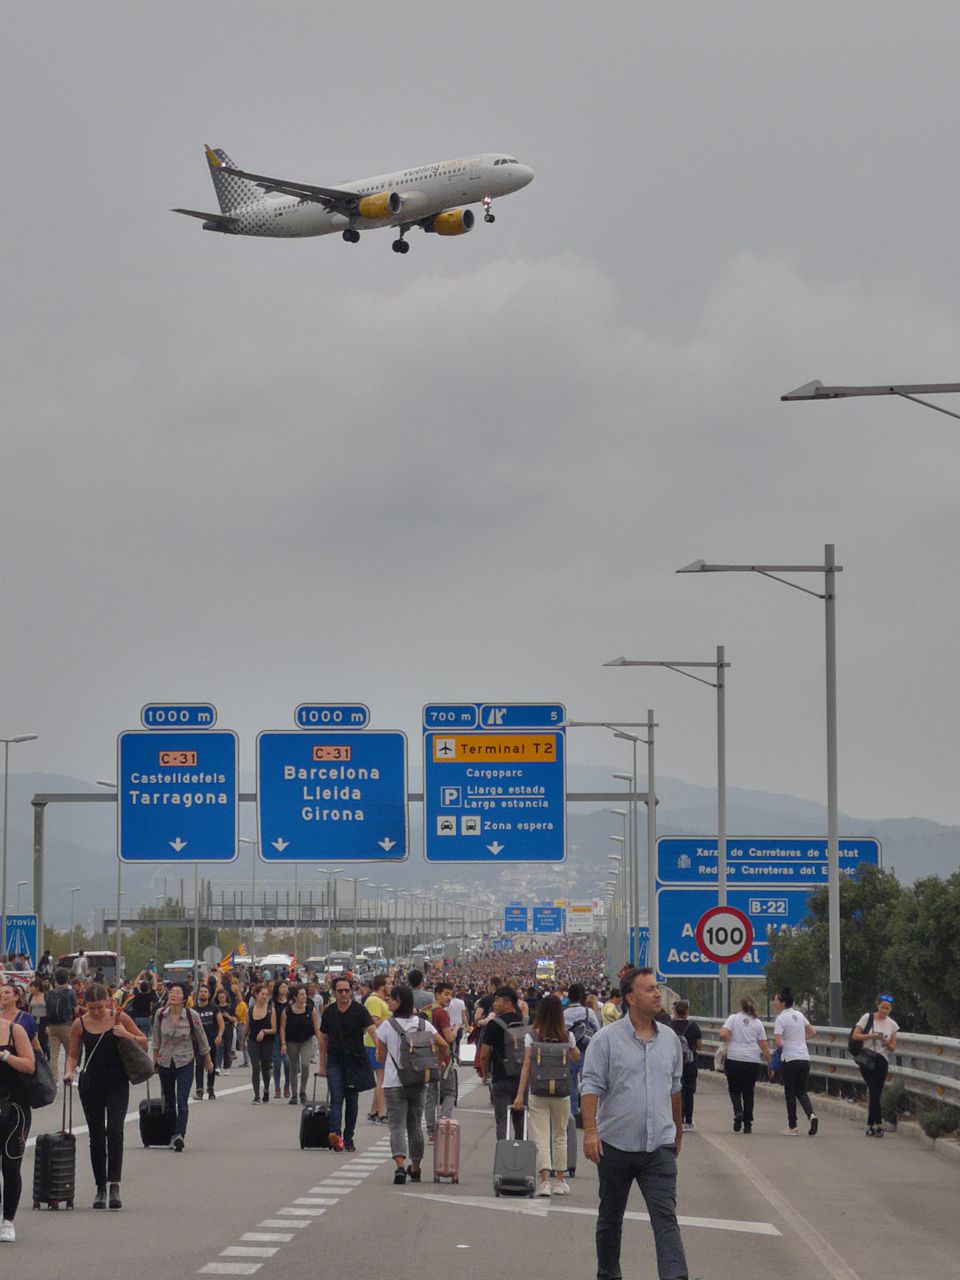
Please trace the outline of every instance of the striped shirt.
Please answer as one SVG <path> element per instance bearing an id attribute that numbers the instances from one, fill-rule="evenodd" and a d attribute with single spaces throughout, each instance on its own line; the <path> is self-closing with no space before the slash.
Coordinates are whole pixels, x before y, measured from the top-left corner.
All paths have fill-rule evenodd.
<path id="1" fill-rule="evenodd" d="M 650 1152 L 675 1143 L 676 1133 L 671 1096 L 680 1093 L 683 1059 L 679 1038 L 671 1028 L 655 1022 L 650 1040 L 644 1041 L 636 1036 L 628 1014 L 618 1021 L 607 1025 L 594 1035 L 586 1051 L 580 1093 L 598 1097 L 597 1130 L 602 1141 L 622 1150 Z"/>

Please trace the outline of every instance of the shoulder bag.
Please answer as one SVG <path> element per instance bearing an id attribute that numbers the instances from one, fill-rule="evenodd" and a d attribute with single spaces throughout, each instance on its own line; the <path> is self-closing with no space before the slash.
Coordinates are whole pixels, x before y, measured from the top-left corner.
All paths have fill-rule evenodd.
<path id="1" fill-rule="evenodd" d="M 148 1053 L 134 1040 L 122 1037 L 118 1042 L 118 1053 L 128 1081 L 133 1084 L 141 1084 L 150 1079 L 154 1073 L 154 1067 L 152 1059 Z"/>

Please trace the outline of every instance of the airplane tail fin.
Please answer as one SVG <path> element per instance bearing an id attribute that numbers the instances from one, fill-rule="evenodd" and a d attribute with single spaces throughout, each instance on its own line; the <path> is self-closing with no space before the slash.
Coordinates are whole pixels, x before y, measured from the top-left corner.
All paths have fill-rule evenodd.
<path id="1" fill-rule="evenodd" d="M 248 205 L 264 198 L 264 191 L 254 183 L 223 172 L 223 166 L 235 167 L 234 163 L 223 149 L 205 146 L 205 153 L 222 214 L 228 214 L 242 206 Z"/>

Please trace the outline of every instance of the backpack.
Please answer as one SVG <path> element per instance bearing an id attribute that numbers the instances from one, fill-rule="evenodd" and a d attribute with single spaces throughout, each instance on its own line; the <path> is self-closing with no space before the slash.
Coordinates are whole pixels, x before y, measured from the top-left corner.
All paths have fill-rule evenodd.
<path id="1" fill-rule="evenodd" d="M 855 1039 L 853 1033 L 857 1029 L 859 1022 L 859 1018 L 851 1029 L 847 1044 L 847 1049 L 851 1056 L 857 1059 L 861 1056 L 866 1048 L 866 1042 L 861 1040 Z M 872 1029 L 875 1015 L 871 1012 L 863 1029 L 864 1033 L 869 1033 Z"/>
<path id="2" fill-rule="evenodd" d="M 400 1041 L 400 1059 L 393 1058 L 401 1086 L 415 1086 L 436 1083 L 440 1075 L 438 1058 L 434 1041 L 434 1031 L 422 1016 L 418 1015 L 417 1030 L 406 1031 L 395 1018 L 389 1019 L 389 1024 L 394 1030 Z"/>
<path id="3" fill-rule="evenodd" d="M 683 1067 L 692 1065 L 696 1062 L 696 1058 L 692 1048 L 685 1034 L 690 1025 L 690 1019 L 678 1020 L 682 1025 L 678 1026 L 674 1023 L 671 1023 L 672 1028 L 675 1032 L 680 1040 L 683 1058 Z"/>
<path id="4" fill-rule="evenodd" d="M 529 1029 L 529 1024 L 524 1020 L 515 1024 L 508 1024 L 502 1019 L 497 1017 L 491 1020 L 502 1028 L 503 1033 L 504 1049 L 503 1064 L 505 1076 L 509 1079 L 519 1079 L 521 1074 L 526 1052 L 525 1037 Z"/>
<path id="5" fill-rule="evenodd" d="M 560 1098 L 569 1096 L 571 1088 L 569 1045 L 564 1043 L 535 1041 L 532 1052 L 532 1066 L 530 1084 L 531 1093 L 535 1096 Z"/>
<path id="6" fill-rule="evenodd" d="M 596 1033 L 596 1029 L 591 1022 L 588 1014 L 585 1009 L 583 1018 L 572 1024 L 568 1028 L 574 1035 L 577 1047 L 581 1054 L 585 1053 L 589 1044 Z"/>
<path id="7" fill-rule="evenodd" d="M 49 1025 L 66 1025 L 71 1023 L 75 1006 L 74 1000 L 71 998 L 73 994 L 70 988 L 65 987 L 60 989 L 53 989 L 46 994 L 45 1000 L 47 1012 L 47 1020 Z"/>

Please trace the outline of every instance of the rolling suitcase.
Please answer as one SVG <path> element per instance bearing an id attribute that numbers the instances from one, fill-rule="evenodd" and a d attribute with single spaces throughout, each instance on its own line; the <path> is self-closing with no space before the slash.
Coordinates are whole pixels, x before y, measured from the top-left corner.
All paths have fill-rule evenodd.
<path id="1" fill-rule="evenodd" d="M 147 1097 L 139 1103 L 139 1124 L 141 1139 L 144 1147 L 159 1146 L 168 1147 L 172 1137 L 172 1130 L 165 1113 L 163 1100 L 151 1098 L 149 1081 L 147 1081 Z"/>
<path id="2" fill-rule="evenodd" d="M 36 1142 L 33 1189 L 33 1208 L 37 1209 L 44 1205 L 56 1211 L 62 1206 L 73 1210 L 76 1178 L 76 1139 L 72 1132 L 72 1087 L 63 1085 L 63 1110 L 61 1132 L 38 1135 Z M 67 1098 L 70 1094 L 69 1119 L 67 1112 Z"/>
<path id="3" fill-rule="evenodd" d="M 329 1149 L 329 1093 L 326 1101 L 318 1103 L 316 1097 L 318 1076 L 315 1072 L 314 1079 L 312 1101 L 302 1107 L 299 1130 L 300 1149 Z"/>
<path id="4" fill-rule="evenodd" d="M 534 1197 L 537 1184 L 537 1148 L 535 1143 L 527 1139 L 527 1115 L 524 1111 L 524 1137 L 520 1140 L 508 1138 L 496 1141 L 493 1180 L 494 1195 L 499 1197 L 502 1193 Z"/>
<path id="5" fill-rule="evenodd" d="M 434 1147 L 434 1183 L 448 1177 L 453 1183 L 459 1184 L 460 1142 L 460 1124 L 456 1119 L 445 1117 L 438 1120 Z"/>

